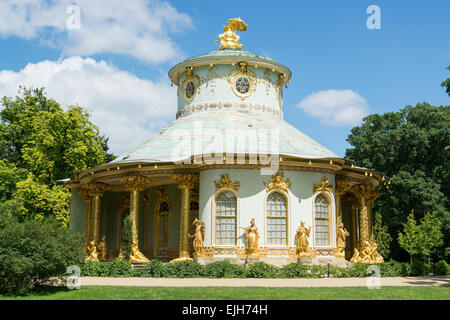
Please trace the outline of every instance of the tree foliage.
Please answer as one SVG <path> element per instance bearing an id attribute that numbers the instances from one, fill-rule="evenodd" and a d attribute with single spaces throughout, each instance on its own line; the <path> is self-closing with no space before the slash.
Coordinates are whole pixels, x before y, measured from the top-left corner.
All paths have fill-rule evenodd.
<path id="1" fill-rule="evenodd" d="M 446 92 L 450 97 L 450 77 L 448 78 L 441 83 L 441 86 L 446 88 Z M 446 69 L 450 71 L 450 64 Z"/>
<path id="2" fill-rule="evenodd" d="M 130 215 L 128 215 L 124 218 L 123 223 L 122 231 L 121 246 L 121 254 L 123 258 L 127 261 L 129 261 L 132 250 L 133 238 L 132 221 Z"/>
<path id="3" fill-rule="evenodd" d="M 378 253 L 382 255 L 385 259 L 389 256 L 390 250 L 389 248 L 392 241 L 392 238 L 390 234 L 389 235 L 388 227 L 382 223 L 382 217 L 381 213 L 377 212 L 374 217 L 374 223 L 373 227 L 374 239 L 378 246 L 377 249 Z"/>
<path id="4" fill-rule="evenodd" d="M 57 185 L 58 180 L 69 178 L 75 173 L 104 163 L 114 157 L 107 153 L 107 138 L 99 134 L 99 129 L 90 121 L 88 112 L 79 106 L 69 106 L 63 109 L 55 100 L 47 98 L 43 89 L 32 89 L 20 88 L 18 95 L 14 98 L 4 97 L 1 101 L 2 107 L 0 111 L 0 201 L 3 208 L 11 208 L 16 206 L 22 218 L 33 217 L 40 218 L 53 215 L 62 225 L 67 225 L 68 221 L 70 195 L 68 190 L 61 185 Z"/>
<path id="5" fill-rule="evenodd" d="M 65 275 L 68 266 L 80 264 L 84 259 L 82 235 L 77 235 L 62 226 L 53 218 L 46 219 L 42 221 L 30 220 L 21 223 L 14 217 L 0 210 L 0 292 L 10 294 L 28 294 L 35 285 L 43 283 L 53 277 Z"/>
<path id="6" fill-rule="evenodd" d="M 449 203 L 450 189 L 450 106 L 435 107 L 425 103 L 420 103 L 415 106 L 409 105 L 397 112 L 391 112 L 383 114 L 371 114 L 363 119 L 363 124 L 352 129 L 347 140 L 353 147 L 346 150 L 346 157 L 355 161 L 360 166 L 384 173 L 390 180 L 388 187 L 381 186 L 381 197 L 374 203 L 374 212 L 380 212 L 384 222 L 388 225 L 389 233 L 395 237 L 391 247 L 391 256 L 396 259 L 403 259 L 401 250 L 395 235 L 399 233 L 410 212 L 414 209 L 417 219 L 422 218 L 426 212 L 436 212 L 444 228 L 445 244 L 441 249 L 439 255 L 443 256 L 445 247 L 450 247 L 450 207 Z"/>
<path id="7" fill-rule="evenodd" d="M 414 211 L 411 211 L 406 223 L 403 224 L 403 233 L 399 233 L 398 238 L 400 246 L 408 252 L 411 256 L 430 257 L 434 248 L 442 245 L 442 240 L 441 223 L 437 217 L 436 213 L 426 213 L 418 225 L 414 217 Z"/>

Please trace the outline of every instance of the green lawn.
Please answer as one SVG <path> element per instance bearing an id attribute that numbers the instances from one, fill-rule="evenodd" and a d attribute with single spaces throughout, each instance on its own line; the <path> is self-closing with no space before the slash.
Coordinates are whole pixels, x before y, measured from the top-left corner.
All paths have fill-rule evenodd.
<path id="1" fill-rule="evenodd" d="M 8 299 L 71 300 L 107 299 L 118 300 L 124 299 L 135 300 L 155 300 L 164 299 L 183 300 L 187 299 L 224 300 L 242 299 L 261 300 L 269 299 L 304 300 L 319 300 L 324 299 L 339 300 L 354 299 L 363 300 L 406 299 L 429 300 L 433 299 L 450 300 L 450 287 L 421 286 L 399 287 L 382 287 L 378 289 L 369 289 L 365 287 L 344 287 L 294 288 L 283 288 L 249 287 L 244 288 L 234 287 L 131 287 L 109 286 L 86 286 L 78 290 L 69 290 L 65 288 L 49 287 L 42 288 L 31 295 L 23 297 L 0 296 L 0 300 Z"/>

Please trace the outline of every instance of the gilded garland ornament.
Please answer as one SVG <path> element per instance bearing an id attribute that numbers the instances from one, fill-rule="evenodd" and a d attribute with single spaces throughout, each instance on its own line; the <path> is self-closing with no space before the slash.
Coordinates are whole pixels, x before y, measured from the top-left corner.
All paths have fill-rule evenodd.
<path id="1" fill-rule="evenodd" d="M 323 177 L 321 183 L 318 185 L 314 185 L 313 192 L 315 193 L 321 191 L 325 191 L 331 193 L 333 192 L 333 186 L 329 184 L 329 182 L 327 178 L 325 177 Z"/>
<path id="2" fill-rule="evenodd" d="M 216 189 L 217 190 L 221 188 L 230 188 L 236 191 L 238 191 L 240 187 L 240 182 L 237 181 L 233 182 L 231 180 L 229 176 L 229 174 L 222 174 L 219 181 L 214 181 Z"/>
<path id="3" fill-rule="evenodd" d="M 182 82 L 181 88 L 183 93 L 184 98 L 189 104 L 193 100 L 199 88 L 200 82 L 200 77 L 194 73 L 194 67 L 186 67 L 185 72 L 185 76 Z"/>
<path id="4" fill-rule="evenodd" d="M 256 85 L 257 79 L 255 74 L 248 69 L 248 64 L 243 61 L 238 62 L 236 70 L 231 71 L 228 75 L 227 78 L 228 83 L 230 83 L 234 93 L 243 100 L 247 97 L 256 89 Z"/>
<path id="5" fill-rule="evenodd" d="M 346 179 L 338 178 L 337 178 L 335 182 L 336 183 L 335 187 L 335 191 L 336 195 L 341 196 L 345 194 L 346 192 L 350 190 L 351 186 L 351 181 Z"/>
<path id="6" fill-rule="evenodd" d="M 268 182 L 263 182 L 267 192 L 276 191 L 283 191 L 287 193 L 289 188 L 291 187 L 291 182 L 289 178 L 284 179 L 284 174 L 283 172 L 279 172 L 271 177 L 272 181 Z"/>

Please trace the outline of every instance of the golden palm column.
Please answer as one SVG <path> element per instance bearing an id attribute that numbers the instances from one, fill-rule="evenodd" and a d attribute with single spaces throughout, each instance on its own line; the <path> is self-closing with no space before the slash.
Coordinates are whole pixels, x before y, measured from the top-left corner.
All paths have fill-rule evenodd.
<path id="1" fill-rule="evenodd" d="M 195 176 L 191 174 L 179 174 L 172 177 L 177 182 L 178 186 L 181 190 L 181 201 L 180 224 L 180 236 L 179 257 L 170 262 L 187 261 L 192 261 L 192 258 L 190 258 L 189 239 L 189 225 L 190 203 L 190 195 L 191 191 L 194 187 Z"/>
<path id="2" fill-rule="evenodd" d="M 349 208 L 350 206 L 351 214 L 351 227 L 352 231 L 351 232 L 352 244 L 353 250 L 356 249 L 354 248 L 359 249 L 359 243 L 357 227 L 357 222 L 356 217 L 357 211 L 356 211 L 359 207 L 359 203 L 357 198 L 354 196 L 348 196 L 344 198 L 346 203 Z"/>
<path id="3" fill-rule="evenodd" d="M 342 215 L 342 196 L 349 190 L 351 186 L 351 182 L 348 180 L 340 178 L 336 178 L 335 185 L 336 215 L 337 225 L 341 222 L 343 222 Z"/>
<path id="4" fill-rule="evenodd" d="M 84 186 L 80 192 L 81 197 L 82 197 L 86 204 L 85 209 L 85 233 L 84 231 L 85 239 L 85 246 L 84 248 L 87 253 L 87 248 L 91 239 L 91 220 L 92 202 L 92 198 L 88 191 Z"/>
<path id="5" fill-rule="evenodd" d="M 360 242 L 361 248 L 363 248 L 366 242 L 370 243 L 373 241 L 372 236 L 373 229 L 371 225 L 372 221 L 371 212 L 371 207 L 374 201 L 378 198 L 380 194 L 376 192 L 374 186 L 368 185 L 358 184 L 360 185 L 355 185 L 352 189 L 358 199 L 360 203 L 360 237 L 361 241 Z"/>
<path id="6" fill-rule="evenodd" d="M 151 181 L 148 177 L 140 176 L 129 176 L 121 179 L 121 183 L 124 184 L 127 190 L 130 191 L 130 215 L 132 222 L 133 244 L 130 259 L 131 262 L 141 263 L 150 261 L 140 252 L 139 248 L 138 232 L 139 206 L 139 192 L 143 190 L 145 185 Z"/>
<path id="7" fill-rule="evenodd" d="M 89 242 L 86 248 L 86 261 L 98 261 L 98 246 L 100 242 L 99 236 L 100 228 L 100 205 L 101 197 L 105 191 L 109 190 L 109 185 L 102 183 L 90 183 L 92 184 L 87 184 L 82 187 L 87 193 L 87 196 L 91 198 L 91 202 L 90 206 L 87 206 L 88 211 L 88 216 L 90 216 L 89 231 Z"/>
<path id="8" fill-rule="evenodd" d="M 100 204 L 101 198 L 105 191 L 109 190 L 109 185 L 102 183 L 94 183 L 86 185 L 86 187 L 91 198 L 92 198 L 91 211 L 91 222 L 90 233 L 91 241 L 94 241 L 96 246 L 98 246 L 100 239 L 99 233 L 100 231 Z"/>

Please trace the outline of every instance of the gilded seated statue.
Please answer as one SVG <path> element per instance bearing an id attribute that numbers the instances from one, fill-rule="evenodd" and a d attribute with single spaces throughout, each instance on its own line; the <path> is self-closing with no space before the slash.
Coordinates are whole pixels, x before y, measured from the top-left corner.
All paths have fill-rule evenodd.
<path id="1" fill-rule="evenodd" d="M 138 247 L 137 240 L 138 239 L 134 239 L 133 242 L 132 246 L 132 250 L 129 261 L 133 263 L 145 263 L 150 261 L 140 252 L 140 251 Z"/>
<path id="2" fill-rule="evenodd" d="M 86 261 L 93 262 L 93 261 L 97 262 L 99 261 L 98 257 L 98 253 L 95 241 L 91 241 L 88 246 L 87 249 L 87 256 L 85 260 Z"/>

